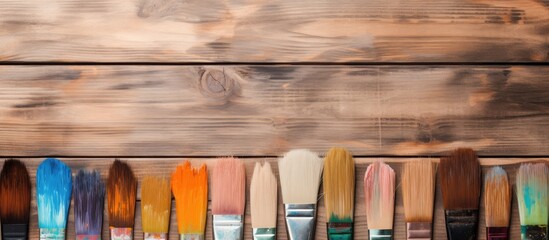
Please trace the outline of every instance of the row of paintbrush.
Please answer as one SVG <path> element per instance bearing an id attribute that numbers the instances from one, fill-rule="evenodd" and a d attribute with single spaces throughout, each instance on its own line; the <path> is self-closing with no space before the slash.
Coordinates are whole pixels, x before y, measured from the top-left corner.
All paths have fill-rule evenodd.
<path id="1" fill-rule="evenodd" d="M 101 239 L 104 196 L 106 191 L 111 239 L 132 239 L 137 188 L 137 181 L 128 165 L 117 160 L 111 166 L 108 176 L 106 190 L 98 172 L 80 170 L 73 180 L 70 168 L 57 159 L 47 159 L 37 168 L 36 190 L 40 239 L 64 239 L 71 193 L 73 197 L 77 239 Z M 308 150 L 292 150 L 278 161 L 287 232 L 290 239 L 299 240 L 314 239 L 318 190 L 322 180 L 324 202 L 328 217 L 327 230 L 329 239 L 340 240 L 353 239 L 353 227 L 355 176 L 354 162 L 351 154 L 343 148 L 332 148 L 323 160 Z M 141 183 L 142 224 L 146 239 L 167 239 L 170 215 L 172 193 L 175 198 L 178 229 L 182 239 L 204 239 L 208 199 L 208 178 L 205 164 L 194 169 L 189 162 L 185 162 L 174 171 L 171 178 L 146 176 Z M 448 238 L 452 240 L 477 239 L 479 201 L 481 192 L 481 169 L 476 155 L 472 149 L 458 149 L 440 160 L 438 171 L 445 211 Z M 214 239 L 243 239 L 245 198 L 245 169 L 242 162 L 233 158 L 223 158 L 216 161 L 211 180 L 211 191 L 213 222 Z M 431 235 L 437 166 L 435 162 L 419 160 L 405 163 L 402 173 L 402 189 L 408 239 L 431 239 Z M 30 204 L 30 181 L 25 165 L 18 160 L 7 160 L 0 174 L 0 218 L 2 222 L 2 238 L 12 240 L 27 239 Z M 516 189 L 520 215 L 522 239 L 546 239 L 548 218 L 547 181 L 549 170 L 545 164 L 521 164 L 516 177 Z M 392 239 L 395 189 L 395 172 L 383 162 L 376 162 L 367 167 L 364 179 L 365 200 L 369 239 L 380 240 Z M 269 164 L 256 163 L 252 179 L 250 193 L 250 205 L 254 239 L 276 240 L 277 193 L 277 180 Z M 499 166 L 489 170 L 484 180 L 487 239 L 507 240 L 510 215 L 511 190 L 506 172 Z"/>

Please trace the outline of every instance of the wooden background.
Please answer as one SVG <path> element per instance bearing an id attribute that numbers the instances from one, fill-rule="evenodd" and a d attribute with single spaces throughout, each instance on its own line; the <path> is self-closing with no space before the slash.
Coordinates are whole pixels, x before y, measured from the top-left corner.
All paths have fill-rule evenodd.
<path id="1" fill-rule="evenodd" d="M 248 184 L 255 161 L 271 161 L 276 168 L 276 158 L 292 148 L 308 148 L 323 155 L 331 146 L 345 146 L 354 153 L 357 166 L 357 187 L 355 221 L 356 239 L 368 239 L 363 200 L 362 178 L 368 164 L 379 159 L 386 161 L 399 172 L 402 163 L 413 159 L 436 160 L 447 151 L 459 147 L 472 147 L 478 151 L 483 166 L 504 165 L 513 180 L 519 162 L 549 160 L 549 0 L 343 0 L 339 1 L 243 0 L 88 0 L 27 1 L 0 0 L 0 158 L 17 157 L 26 162 L 34 179 L 36 167 L 47 156 L 58 156 L 76 171 L 82 168 L 98 168 L 104 178 L 114 157 L 127 161 L 140 179 L 146 174 L 168 174 L 185 159 L 207 163 L 211 171 L 216 156 L 236 156 L 246 162 Z M 434 239 L 446 239 L 440 191 L 437 187 Z M 397 188 L 395 223 L 395 240 L 405 239 L 401 190 Z M 325 239 L 325 214 L 321 198 L 316 239 Z M 513 201 L 511 239 L 519 239 L 518 211 Z M 33 202 L 31 239 L 38 239 L 36 206 Z M 287 239 L 280 206 L 278 226 L 279 239 Z M 67 239 L 74 238 L 73 214 L 71 210 Z M 245 239 L 251 239 L 249 211 L 247 207 Z M 135 239 L 142 239 L 140 217 L 136 218 Z M 177 239 L 174 214 L 172 214 L 171 239 Z M 478 239 L 486 239 L 482 215 Z M 211 222 L 208 218 L 207 238 L 211 240 Z M 104 238 L 108 239 L 107 220 L 105 216 Z"/>

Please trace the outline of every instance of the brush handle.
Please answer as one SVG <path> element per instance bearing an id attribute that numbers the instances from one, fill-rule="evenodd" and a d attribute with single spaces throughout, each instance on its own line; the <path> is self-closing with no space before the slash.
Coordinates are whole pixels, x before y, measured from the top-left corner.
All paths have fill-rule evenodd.
<path id="1" fill-rule="evenodd" d="M 430 222 L 407 222 L 406 224 L 407 228 L 406 237 L 407 240 L 431 240 L 432 236 L 432 223 Z"/>
<path id="2" fill-rule="evenodd" d="M 477 240 L 478 218 L 478 210 L 445 210 L 445 216 L 447 235 L 448 240 Z"/>
<path id="3" fill-rule="evenodd" d="M 118 228 L 110 227 L 110 234 L 111 240 L 132 240 L 133 238 L 133 229 L 131 228 Z"/>
<path id="4" fill-rule="evenodd" d="M 99 235 L 91 235 L 79 234 L 77 235 L 76 236 L 76 240 L 101 240 L 101 236 Z"/>
<path id="5" fill-rule="evenodd" d="M 507 227 L 488 227 L 487 226 L 486 231 L 487 240 L 508 240 L 509 238 L 508 231 L 509 233 L 509 228 Z"/>
<path id="6" fill-rule="evenodd" d="M 144 240 L 168 240 L 167 233 L 144 233 Z"/>
<path id="7" fill-rule="evenodd" d="M 202 234 L 180 234 L 180 240 L 204 240 L 204 235 Z"/>
<path id="8" fill-rule="evenodd" d="M 285 216 L 288 239 L 293 240 L 313 240 L 315 236 L 316 210 L 316 204 L 284 204 L 285 210 Z"/>
<path id="9" fill-rule="evenodd" d="M 352 240 L 353 238 L 353 222 L 328 222 L 327 224 L 327 228 L 328 240 Z"/>
<path id="10" fill-rule="evenodd" d="M 521 239 L 524 240 L 547 240 L 547 226 L 545 225 L 521 225 Z"/>
<path id="11" fill-rule="evenodd" d="M 391 229 L 369 229 L 368 232 L 368 239 L 371 240 L 392 240 L 393 238 L 393 230 Z"/>
<path id="12" fill-rule="evenodd" d="M 2 224 L 2 239 L 5 240 L 27 240 L 28 238 L 28 224 Z"/>
<path id="13" fill-rule="evenodd" d="M 252 232 L 253 234 L 253 239 L 256 240 L 276 240 L 276 228 L 253 228 Z"/>
<path id="14" fill-rule="evenodd" d="M 40 228 L 40 240 L 64 240 L 65 238 L 65 229 L 63 228 Z"/>

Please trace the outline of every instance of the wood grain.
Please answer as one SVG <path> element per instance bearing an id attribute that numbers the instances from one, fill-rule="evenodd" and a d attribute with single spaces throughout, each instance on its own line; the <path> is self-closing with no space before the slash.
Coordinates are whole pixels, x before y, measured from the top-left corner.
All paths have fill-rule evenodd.
<path id="1" fill-rule="evenodd" d="M 549 156 L 549 67 L 545 66 L 291 66 L 131 66 L 0 66 L 0 156 L 227 156 L 278 156 L 291 148 L 308 148 L 322 153 L 334 145 L 348 146 L 356 155 L 367 156 L 389 155 L 422 156 L 437 155 L 460 146 L 473 146 L 482 156 Z"/>
<path id="2" fill-rule="evenodd" d="M 418 158 L 356 158 L 356 179 L 357 177 L 355 208 L 355 239 L 367 239 L 367 225 L 364 204 L 363 177 L 369 163 L 379 160 L 388 162 L 397 172 L 397 181 L 400 181 L 400 168 L 404 162 Z M 143 159 L 125 159 L 133 169 L 139 181 L 147 174 L 156 175 L 169 175 L 184 159 L 171 158 L 153 159 Z M 81 158 L 72 158 L 63 160 L 72 168 L 74 175 L 79 169 L 86 168 L 98 169 L 106 180 L 108 169 L 113 160 L 98 158 L 91 159 Z M 490 158 L 482 158 L 481 162 L 484 171 L 490 166 L 500 164 L 509 172 L 510 182 L 514 185 L 514 176 L 519 163 L 533 161 L 547 162 L 547 159 L 527 158 L 508 158 L 504 159 Z M 444 216 L 440 189 L 437 183 L 433 238 L 438 240 L 446 239 Z M 32 213 L 30 229 L 31 239 L 38 239 L 37 218 L 34 187 L 34 179 L 37 166 L 44 159 L 34 158 L 22 159 L 28 165 L 33 184 L 33 192 Z M 397 187 L 395 206 L 395 216 L 394 220 L 395 240 L 405 239 L 405 225 L 401 191 L 400 187 Z M 318 211 L 316 239 L 326 239 L 326 231 L 325 227 L 326 215 L 322 198 L 318 205 Z M 276 174 L 278 177 L 278 170 L 276 159 L 270 158 L 266 159 L 254 158 L 245 159 L 247 175 L 247 194 L 249 194 L 249 185 L 255 161 L 267 161 L 271 163 Z M 515 196 L 513 196 L 511 228 L 511 239 L 520 239 L 520 225 Z M 278 239 L 287 239 L 284 223 L 282 201 L 279 193 Z M 172 212 L 170 232 L 170 239 L 178 239 L 175 215 L 175 204 L 172 204 Z M 142 239 L 142 228 L 140 218 L 141 214 L 138 203 L 136 215 L 135 239 Z M 246 213 L 245 239 L 251 239 L 251 220 L 249 214 L 249 202 L 247 202 Z M 480 225 L 478 239 L 485 239 L 485 231 L 483 205 L 481 199 L 481 208 Z M 68 226 L 68 239 L 74 239 L 74 224 L 73 209 L 71 208 Z M 215 159 L 190 159 L 194 164 L 207 163 L 210 172 L 215 166 Z M 212 239 L 211 230 L 211 211 L 208 209 L 207 239 Z M 108 239 L 108 220 L 105 213 L 103 239 Z M 438 161 L 437 159 L 430 159 L 426 158 L 425 161 L 429 160 Z"/>
<path id="3" fill-rule="evenodd" d="M 410 1 L 384 0 L 301 1 L 283 0 L 262 1 L 170 0 L 92 0 L 83 2 L 78 0 L 62 0 L 43 3 L 37 0 L 2 0 L 0 7 L 0 61 L 79 62 L 419 62 L 547 62 L 549 58 L 549 5 L 547 0 L 518 0 L 508 1 L 486 0 L 414 0 Z"/>

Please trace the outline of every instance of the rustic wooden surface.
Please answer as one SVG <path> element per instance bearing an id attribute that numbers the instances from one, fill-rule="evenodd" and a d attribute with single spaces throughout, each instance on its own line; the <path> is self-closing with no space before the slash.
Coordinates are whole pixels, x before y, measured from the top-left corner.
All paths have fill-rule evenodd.
<path id="1" fill-rule="evenodd" d="M 402 163 L 418 158 L 356 158 L 355 161 L 357 165 L 356 174 L 355 227 L 355 239 L 367 239 L 367 225 L 364 206 L 363 177 L 369 162 L 381 160 L 388 162 L 397 172 L 397 181 L 400 181 L 400 167 Z M 161 159 L 141 159 L 125 159 L 130 165 L 140 181 L 146 174 L 161 175 L 169 175 L 184 159 L 171 158 Z M 108 168 L 113 160 L 97 158 L 92 159 L 78 158 L 70 159 L 63 159 L 72 169 L 74 173 L 83 168 L 92 168 L 100 171 L 105 180 L 107 176 Z M 547 162 L 547 159 L 535 158 L 510 158 L 506 159 L 484 158 L 480 160 L 484 170 L 493 165 L 503 164 L 510 176 L 511 182 L 514 186 L 514 176 L 520 162 L 537 161 Z M 38 158 L 23 159 L 29 169 L 33 184 L 33 196 L 30 239 L 38 239 L 37 217 L 34 187 L 34 178 L 37 166 L 44 159 Z M 440 190 L 437 184 L 436 205 L 434 219 L 433 239 L 446 239 L 444 219 Z M 395 240 L 405 239 L 405 227 L 401 189 L 397 185 L 394 230 L 395 228 Z M 247 188 L 247 194 L 249 194 L 249 185 L 255 161 L 270 161 L 276 174 L 278 175 L 278 169 L 275 158 L 262 159 L 258 158 L 242 159 L 246 162 Z M 322 198 L 319 202 L 316 239 L 325 239 L 326 232 L 325 225 L 326 220 Z M 520 239 L 520 226 L 515 196 L 513 196 L 511 230 L 511 239 Z M 285 231 L 282 202 L 279 193 L 278 239 L 287 239 Z M 135 231 L 135 239 L 143 239 L 142 235 L 139 204 L 137 204 Z M 178 239 L 177 232 L 174 204 L 172 204 L 172 212 L 170 232 L 170 239 Z M 251 239 L 251 222 L 249 214 L 249 202 L 247 202 L 246 213 L 245 239 Z M 481 213 L 478 239 L 485 239 L 485 230 L 483 208 L 481 203 Z M 210 173 L 215 165 L 215 159 L 192 159 L 193 164 L 207 163 Z M 73 212 L 71 208 L 68 226 L 68 239 L 73 239 L 74 233 Z M 211 211 L 208 211 L 207 237 L 211 240 Z M 108 220 L 105 212 L 103 238 L 108 240 Z M 429 159 L 425 157 L 425 161 L 430 160 L 439 161 L 435 158 Z"/>
<path id="2" fill-rule="evenodd" d="M 334 145 L 347 145 L 357 156 L 402 155 L 409 156 L 438 154 L 460 146 L 473 146 L 484 156 L 521 155 L 549 155 L 549 66 L 465 66 L 226 66 L 0 66 L 0 151 L 3 156 L 41 156 L 50 155 L 73 156 L 277 156 L 292 148 L 308 148 L 322 153 Z"/>
<path id="3" fill-rule="evenodd" d="M 58 0 L 45 3 L 38 1 L 2 0 L 0 6 L 0 61 L 33 61 L 96 62 L 459 62 L 547 62 L 549 58 L 549 2 L 545 0 L 414 0 L 410 1 L 384 0 L 363 1 L 359 0 L 326 1 L 260 0 L 130 0 L 126 1 L 108 0 Z"/>

